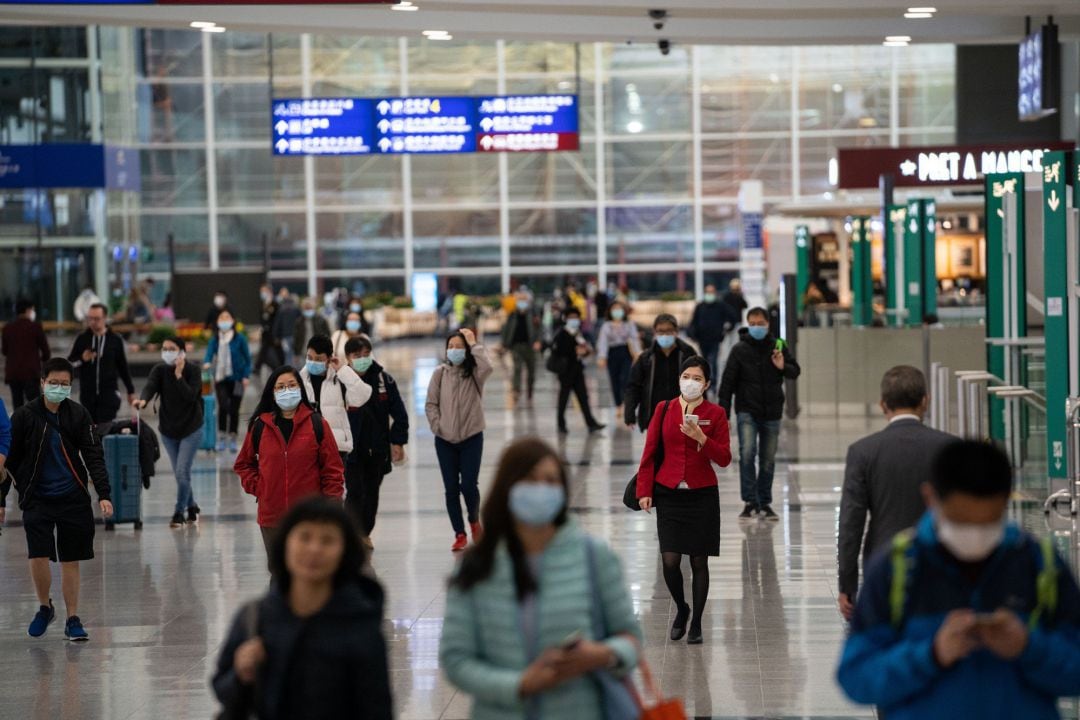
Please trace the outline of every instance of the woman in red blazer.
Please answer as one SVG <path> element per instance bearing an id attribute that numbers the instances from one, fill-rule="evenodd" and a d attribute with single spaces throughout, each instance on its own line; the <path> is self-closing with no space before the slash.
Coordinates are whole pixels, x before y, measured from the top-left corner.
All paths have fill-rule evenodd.
<path id="1" fill-rule="evenodd" d="M 658 404 L 652 416 L 638 473 L 637 494 L 641 508 L 649 512 L 655 505 L 664 579 L 678 610 L 669 635 L 674 642 L 686 635 L 691 608 L 685 601 L 681 568 L 682 555 L 689 555 L 693 574 L 693 618 L 689 626 L 688 644 L 703 643 L 701 624 L 709 586 L 708 556 L 719 556 L 720 514 L 717 476 L 712 463 L 725 467 L 731 463 L 729 426 L 725 410 L 703 398 L 710 383 L 710 366 L 704 357 L 696 356 L 687 359 L 682 365 L 679 398 Z"/>

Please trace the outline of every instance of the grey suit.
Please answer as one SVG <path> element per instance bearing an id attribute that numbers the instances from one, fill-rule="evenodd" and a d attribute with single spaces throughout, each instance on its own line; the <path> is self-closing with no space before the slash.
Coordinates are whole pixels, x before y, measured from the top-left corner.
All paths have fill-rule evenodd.
<path id="1" fill-rule="evenodd" d="M 957 438 L 927 427 L 913 419 L 901 419 L 891 424 L 885 429 L 853 443 L 848 450 L 841 504 L 838 545 L 839 591 L 854 599 L 858 588 L 860 549 L 866 559 L 884 546 L 899 532 L 914 525 L 926 510 L 919 486 L 929 480 L 934 459 L 941 448 Z M 868 530 L 865 519 L 869 511 L 870 520 Z"/>

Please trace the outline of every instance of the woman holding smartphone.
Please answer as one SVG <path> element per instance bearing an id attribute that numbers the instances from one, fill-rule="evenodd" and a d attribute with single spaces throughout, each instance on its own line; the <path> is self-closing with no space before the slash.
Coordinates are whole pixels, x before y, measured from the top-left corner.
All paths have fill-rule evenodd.
<path id="1" fill-rule="evenodd" d="M 674 642 L 686 635 L 689 620 L 688 644 L 701 644 L 703 640 L 701 624 L 709 588 L 708 557 L 719 555 L 720 515 L 717 476 L 712 463 L 725 467 L 731 463 L 729 425 L 725 410 L 703 398 L 711 380 L 710 366 L 704 357 L 694 356 L 685 360 L 681 368 L 679 398 L 659 403 L 653 412 L 638 473 L 637 494 L 641 508 L 649 512 L 655 506 L 665 582 L 676 606 L 670 637 Z M 693 617 L 684 596 L 681 562 L 683 555 L 689 555 L 693 574 Z"/>

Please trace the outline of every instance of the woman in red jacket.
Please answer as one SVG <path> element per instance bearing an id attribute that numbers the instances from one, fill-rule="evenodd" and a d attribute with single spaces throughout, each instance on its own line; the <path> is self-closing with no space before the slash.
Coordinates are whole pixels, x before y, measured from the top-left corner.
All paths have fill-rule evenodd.
<path id="1" fill-rule="evenodd" d="M 678 610 L 669 635 L 674 642 L 686 635 L 691 608 L 685 601 L 681 568 L 682 555 L 689 555 L 693 574 L 693 618 L 689 626 L 688 644 L 703 643 L 701 624 L 709 586 L 708 556 L 719 556 L 720 514 L 717 476 L 712 463 L 725 467 L 731 463 L 729 425 L 725 410 L 703 398 L 710 383 L 710 366 L 705 358 L 696 355 L 684 361 L 681 370 L 679 398 L 657 404 L 653 413 L 638 474 L 637 495 L 641 508 L 649 512 L 655 505 L 664 579 Z"/>
<path id="2" fill-rule="evenodd" d="M 250 422 L 243 446 L 234 464 L 234 471 L 239 475 L 244 491 L 256 497 L 258 504 L 258 522 L 268 554 L 274 530 L 287 511 L 301 500 L 316 494 L 340 500 L 344 494 L 344 469 L 333 432 L 326 420 L 312 409 L 297 371 L 288 365 L 273 371 L 266 384 L 261 399 Z"/>

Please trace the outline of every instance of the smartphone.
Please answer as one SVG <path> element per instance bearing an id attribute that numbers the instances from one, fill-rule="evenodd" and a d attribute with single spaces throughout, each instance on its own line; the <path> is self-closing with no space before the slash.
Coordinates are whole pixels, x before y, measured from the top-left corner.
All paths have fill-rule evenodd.
<path id="1" fill-rule="evenodd" d="M 560 643 L 559 648 L 562 650 L 567 651 L 572 649 L 578 645 L 584 638 L 583 634 L 579 631 L 575 631 L 570 634 Z"/>
<path id="2" fill-rule="evenodd" d="M 993 613 L 975 613 L 975 624 L 984 626 L 995 625 L 997 621 Z"/>
<path id="3" fill-rule="evenodd" d="M 699 424 L 699 417 L 695 414 L 684 414 L 684 424 Z"/>

